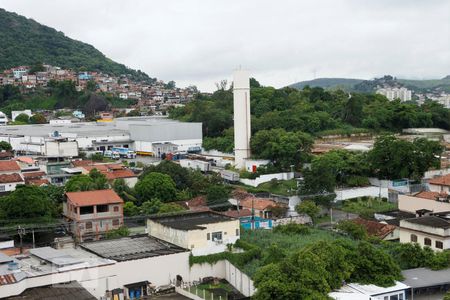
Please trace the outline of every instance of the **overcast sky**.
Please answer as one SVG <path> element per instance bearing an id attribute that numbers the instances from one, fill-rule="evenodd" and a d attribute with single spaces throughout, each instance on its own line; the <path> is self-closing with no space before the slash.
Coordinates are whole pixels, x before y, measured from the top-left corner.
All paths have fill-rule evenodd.
<path id="1" fill-rule="evenodd" d="M 194 84 L 204 91 L 211 91 L 215 89 L 214 83 L 230 76 L 232 70 L 239 66 L 246 69 L 263 84 L 280 87 L 299 81 L 322 77 L 371 78 L 388 74 L 404 78 L 440 78 L 450 74 L 450 1 L 442 0 L 312 0 L 306 1 L 270 0 L 126 0 L 79 0 L 75 1 L 57 0 L 0 0 L 0 7 L 13 11 L 64 32 L 69 37 L 89 43 L 114 60 L 136 69 L 141 69 L 153 77 L 176 81 L 178 86 Z"/>

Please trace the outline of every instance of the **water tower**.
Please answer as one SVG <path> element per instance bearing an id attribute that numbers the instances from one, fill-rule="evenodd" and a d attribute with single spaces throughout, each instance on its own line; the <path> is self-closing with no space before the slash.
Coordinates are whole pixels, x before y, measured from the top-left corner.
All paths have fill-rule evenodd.
<path id="1" fill-rule="evenodd" d="M 245 167 L 245 159 L 250 157 L 251 122 L 250 109 L 250 83 L 249 72 L 240 69 L 233 72 L 233 91 L 234 113 L 234 124 L 235 164 L 236 168 L 241 169 Z"/>

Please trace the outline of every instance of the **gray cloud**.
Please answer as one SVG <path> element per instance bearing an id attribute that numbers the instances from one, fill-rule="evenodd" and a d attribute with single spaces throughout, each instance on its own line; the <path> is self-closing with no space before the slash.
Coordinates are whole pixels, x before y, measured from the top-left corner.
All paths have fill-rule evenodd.
<path id="1" fill-rule="evenodd" d="M 165 80 L 174 80 L 181 86 L 196 84 L 203 90 L 214 90 L 214 83 L 224 78 L 229 78 L 232 70 L 240 65 L 250 70 L 261 83 L 280 87 L 294 82 L 313 78 L 314 74 L 318 77 L 339 77 L 370 78 L 384 74 L 412 78 L 438 78 L 450 74 L 450 1 L 440 0 L 423 1 L 413 0 L 321 0 L 317 1 L 215 0 L 153 0 L 113 1 L 99 0 L 59 1 L 43 0 L 0 0 L 0 7 L 13 11 L 64 32 L 68 36 L 92 44 L 112 59 Z"/>

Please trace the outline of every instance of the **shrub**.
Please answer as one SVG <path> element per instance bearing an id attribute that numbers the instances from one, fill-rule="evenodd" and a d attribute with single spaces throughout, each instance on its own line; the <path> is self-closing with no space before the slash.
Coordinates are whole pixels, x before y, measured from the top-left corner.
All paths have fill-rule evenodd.
<path id="1" fill-rule="evenodd" d="M 285 225 L 281 225 L 274 227 L 273 231 L 277 233 L 290 234 L 298 234 L 305 235 L 310 233 L 310 228 L 304 225 L 293 223 L 289 223 Z"/>

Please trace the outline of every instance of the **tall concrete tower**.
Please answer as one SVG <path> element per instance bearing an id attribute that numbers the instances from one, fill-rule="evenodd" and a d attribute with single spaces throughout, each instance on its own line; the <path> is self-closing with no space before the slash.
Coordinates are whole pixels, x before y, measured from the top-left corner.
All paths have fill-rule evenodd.
<path id="1" fill-rule="evenodd" d="M 251 128 L 250 105 L 250 80 L 248 71 L 242 70 L 237 70 L 233 72 L 233 91 L 234 113 L 234 131 L 235 153 L 235 164 L 236 168 L 240 169 L 245 167 L 245 159 L 250 157 L 250 146 Z"/>

